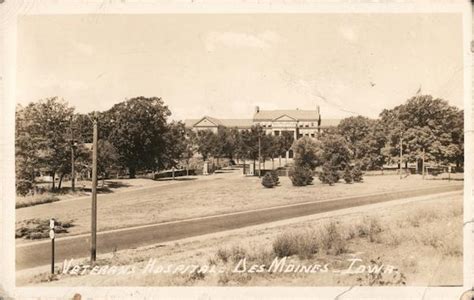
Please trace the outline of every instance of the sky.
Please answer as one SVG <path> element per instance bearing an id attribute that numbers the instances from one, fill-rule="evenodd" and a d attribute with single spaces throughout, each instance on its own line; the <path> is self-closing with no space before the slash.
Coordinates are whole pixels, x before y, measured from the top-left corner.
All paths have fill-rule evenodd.
<path id="1" fill-rule="evenodd" d="M 172 112 L 172 119 L 200 118 L 205 115 L 221 118 L 252 118 L 256 105 L 263 109 L 315 109 L 319 104 L 323 118 L 339 118 L 355 115 L 375 117 L 385 108 L 391 108 L 402 103 L 415 94 L 420 87 L 423 94 L 430 94 L 463 108 L 463 86 L 462 15 L 456 14 L 205 14 L 24 16 L 19 19 L 17 47 L 17 100 L 23 105 L 43 98 L 57 96 L 65 99 L 80 112 L 103 111 L 124 100 L 138 96 L 161 97 Z"/>

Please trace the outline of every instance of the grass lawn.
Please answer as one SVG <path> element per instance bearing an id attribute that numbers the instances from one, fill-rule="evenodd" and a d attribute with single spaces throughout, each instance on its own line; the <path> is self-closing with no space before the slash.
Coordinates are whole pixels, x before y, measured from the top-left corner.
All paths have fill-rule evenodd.
<path id="1" fill-rule="evenodd" d="M 280 178 L 281 185 L 272 189 L 267 189 L 262 186 L 258 177 L 244 177 L 236 170 L 225 173 L 216 174 L 197 180 L 191 180 L 165 186 L 159 186 L 119 193 L 102 194 L 98 196 L 98 230 L 103 230 L 196 217 L 224 213 L 249 210 L 274 206 L 365 194 L 376 193 L 444 185 L 462 184 L 462 181 L 432 180 L 422 180 L 421 176 L 413 175 L 401 180 L 396 176 L 366 176 L 363 183 L 347 184 L 341 182 L 333 186 L 323 185 L 316 179 L 314 185 L 303 187 L 294 187 L 286 176 Z M 23 208 L 16 210 L 17 223 L 33 218 L 48 219 L 53 217 L 59 220 L 72 220 L 74 225 L 70 229 L 68 234 L 76 234 L 88 232 L 90 227 L 90 199 L 86 199 L 71 201 L 62 201 Z"/>
<path id="2" fill-rule="evenodd" d="M 97 262 L 104 272 L 111 270 L 110 266 L 134 268 L 135 272 L 127 275 L 95 275 L 87 274 L 83 276 L 59 274 L 50 284 L 71 286 L 92 285 L 113 286 L 117 285 L 150 286 L 196 285 L 251 286 L 320 286 L 353 285 L 432 285 L 462 285 L 462 205 L 463 201 L 462 192 L 426 196 L 353 208 L 264 225 L 170 243 L 122 251 L 102 256 Z M 286 264 L 309 266 L 318 264 L 322 266 L 327 265 L 330 272 L 303 273 L 287 272 L 238 273 L 234 271 L 239 261 L 245 257 L 248 269 L 251 264 L 266 265 L 266 271 L 277 256 L 286 257 Z M 219 272 L 213 273 L 185 272 L 181 274 L 143 272 L 151 259 L 157 259 L 154 267 L 163 266 L 195 265 L 215 267 Z M 365 271 L 357 274 L 336 273 L 331 270 L 347 270 L 350 264 L 349 259 L 362 259 L 351 270 L 359 269 L 360 265 L 393 267 L 393 272 L 379 275 Z M 35 272 L 27 271 L 17 274 L 17 284 L 22 285 L 48 282 L 47 269 Z"/>

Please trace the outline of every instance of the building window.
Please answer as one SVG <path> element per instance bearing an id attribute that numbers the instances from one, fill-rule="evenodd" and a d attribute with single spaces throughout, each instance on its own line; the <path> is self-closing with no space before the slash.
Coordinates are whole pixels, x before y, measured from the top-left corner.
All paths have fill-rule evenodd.
<path id="1" fill-rule="evenodd" d="M 312 132 L 311 137 L 314 138 L 315 136 L 314 132 L 313 134 Z"/>
<path id="2" fill-rule="evenodd" d="M 277 136 L 281 135 L 280 134 L 280 131 L 276 130 L 275 132 L 274 130 L 274 135 Z"/>
<path id="3" fill-rule="evenodd" d="M 305 127 L 309 127 L 308 123 L 307 125 L 306 123 Z"/>

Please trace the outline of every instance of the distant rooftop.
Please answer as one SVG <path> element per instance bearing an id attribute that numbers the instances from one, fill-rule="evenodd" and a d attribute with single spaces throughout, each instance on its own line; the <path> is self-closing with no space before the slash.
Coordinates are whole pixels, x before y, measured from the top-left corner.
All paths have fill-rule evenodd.
<path id="1" fill-rule="evenodd" d="M 232 128 L 232 127 L 245 128 L 250 128 L 253 124 L 253 120 L 251 119 L 218 119 L 213 117 L 207 116 L 204 117 L 199 119 L 186 119 L 185 122 L 185 127 L 191 128 L 192 127 L 199 122 L 204 119 L 206 119 L 213 123 L 217 126 L 219 126 L 219 125 Z"/>
<path id="2" fill-rule="evenodd" d="M 307 110 L 294 109 L 290 110 L 259 110 L 255 112 L 253 119 L 255 121 L 269 121 L 274 120 L 281 117 L 285 115 L 294 119 L 304 121 L 318 120 L 319 116 L 319 112 L 316 110 Z"/>

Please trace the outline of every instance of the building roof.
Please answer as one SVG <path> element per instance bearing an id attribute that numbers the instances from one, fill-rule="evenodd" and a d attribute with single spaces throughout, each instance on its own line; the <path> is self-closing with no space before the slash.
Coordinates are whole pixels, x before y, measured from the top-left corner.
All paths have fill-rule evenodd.
<path id="1" fill-rule="evenodd" d="M 204 118 L 198 119 L 186 119 L 185 122 L 185 127 L 191 128 L 195 126 L 196 124 L 205 119 L 206 119 L 213 123 L 217 126 L 221 125 L 222 126 L 228 127 L 249 128 L 253 125 L 253 120 L 251 119 L 218 119 L 213 117 L 207 116 L 202 117 Z"/>
<path id="2" fill-rule="evenodd" d="M 341 119 L 326 119 L 322 118 L 320 127 L 325 127 L 338 126 L 338 125 L 341 121 Z"/>
<path id="3" fill-rule="evenodd" d="M 190 128 L 194 127 L 198 123 L 205 119 L 206 119 L 217 126 L 223 126 L 231 128 L 233 127 L 242 128 L 251 128 L 254 122 L 263 121 L 268 121 L 275 120 L 283 116 L 287 116 L 295 119 L 299 121 L 318 121 L 318 115 L 316 110 L 264 110 L 254 114 L 254 119 L 220 119 L 208 116 L 205 116 L 199 119 L 187 119 L 184 121 L 185 127 Z M 341 120 L 339 119 L 326 119 L 322 118 L 320 127 L 324 128 L 333 126 L 337 126 Z"/>
<path id="4" fill-rule="evenodd" d="M 296 109 L 292 110 L 260 110 L 254 114 L 253 121 L 269 121 L 277 119 L 282 116 L 286 115 L 297 120 L 303 120 L 314 121 L 319 119 L 319 115 L 317 110 L 303 110 Z"/>
<path id="5" fill-rule="evenodd" d="M 192 128 L 194 125 L 195 124 L 200 120 L 202 119 L 185 119 L 184 122 L 186 128 Z"/>
<path id="6" fill-rule="evenodd" d="M 230 127 L 247 128 L 251 128 L 251 127 L 253 124 L 253 120 L 251 119 L 222 119 L 220 120 L 223 126 Z"/>

